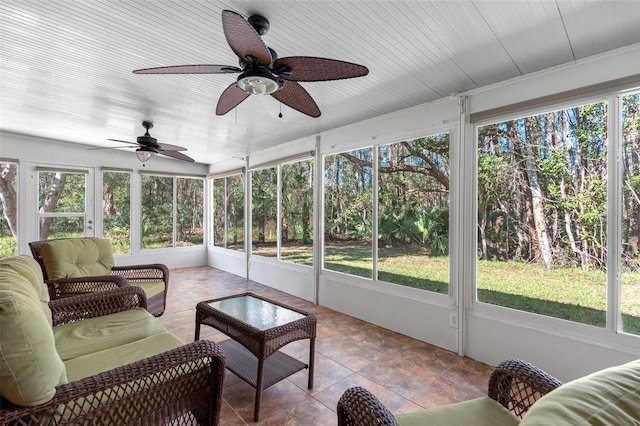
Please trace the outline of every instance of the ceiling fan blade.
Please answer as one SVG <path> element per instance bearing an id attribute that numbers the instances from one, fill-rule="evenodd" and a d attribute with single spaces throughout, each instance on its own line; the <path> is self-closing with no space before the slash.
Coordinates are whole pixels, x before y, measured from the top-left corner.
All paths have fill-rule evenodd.
<path id="1" fill-rule="evenodd" d="M 235 12 L 228 10 L 223 10 L 222 15 L 222 21 L 224 33 L 227 41 L 232 50 L 239 58 L 243 59 L 249 56 L 257 58 L 262 64 L 267 66 L 271 64 L 272 60 L 271 53 L 256 30 L 247 21 L 243 16 Z"/>
<path id="2" fill-rule="evenodd" d="M 274 71 L 284 79 L 295 81 L 323 81 L 345 79 L 363 76 L 367 75 L 369 71 L 367 67 L 360 65 L 332 59 L 313 57 L 287 57 L 278 59 L 274 62 L 273 67 Z M 283 67 L 289 68 L 291 73 L 287 72 L 281 74 L 277 71 Z"/>
<path id="3" fill-rule="evenodd" d="M 201 64 L 199 65 L 187 65 L 169 66 L 150 68 L 134 70 L 133 73 L 138 74 L 220 74 L 237 73 L 243 71 L 239 68 L 233 66 L 223 65 Z"/>
<path id="4" fill-rule="evenodd" d="M 188 149 L 186 148 L 175 145 L 168 144 L 162 143 L 158 143 L 153 147 L 161 150 L 180 151 L 185 151 Z"/>
<path id="5" fill-rule="evenodd" d="M 226 88 L 220 97 L 216 109 L 216 115 L 223 115 L 229 112 L 243 101 L 249 96 L 249 93 L 244 91 L 238 87 L 236 81 Z"/>
<path id="6" fill-rule="evenodd" d="M 121 140 L 115 139 L 108 139 L 109 141 L 125 143 L 138 146 L 138 144 L 133 142 Z"/>
<path id="7" fill-rule="evenodd" d="M 90 148 L 87 150 L 95 150 L 114 149 L 133 149 L 137 147 L 133 146 L 113 146 L 111 147 L 102 147 Z"/>
<path id="8" fill-rule="evenodd" d="M 157 150 L 156 153 L 171 157 L 176 159 L 185 161 L 194 162 L 194 159 L 180 152 L 171 150 Z"/>
<path id="9" fill-rule="evenodd" d="M 279 101 L 300 112 L 313 117 L 319 117 L 321 113 L 316 103 L 311 96 L 301 85 L 294 81 L 284 81 L 283 88 L 271 94 L 275 98 Z"/>

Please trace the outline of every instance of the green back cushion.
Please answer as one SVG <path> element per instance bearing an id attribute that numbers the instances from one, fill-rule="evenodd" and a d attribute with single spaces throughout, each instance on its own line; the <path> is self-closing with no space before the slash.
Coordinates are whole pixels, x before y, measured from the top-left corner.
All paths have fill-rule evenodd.
<path id="1" fill-rule="evenodd" d="M 51 323 L 51 313 L 48 308 L 43 309 L 43 292 L 39 291 L 42 286 L 42 275 L 38 265 L 33 259 L 27 256 L 18 256 L 1 259 L 0 264 L 0 395 L 13 403 L 23 406 L 34 406 L 48 401 L 55 395 L 55 386 L 67 382 L 65 366 L 56 350 Z M 40 275 L 40 286 L 34 287 L 33 278 Z"/>
<path id="2" fill-rule="evenodd" d="M 623 365 L 606 369 L 567 383 L 551 392 L 542 398 L 533 405 L 523 419 L 522 426 L 575 425 L 635 425 L 640 424 L 640 359 Z"/>
<path id="3" fill-rule="evenodd" d="M 49 279 L 74 278 L 92 276 L 109 275 L 111 270 L 115 263 L 112 251 L 110 240 L 98 238 L 74 238 L 46 242 L 41 247 L 41 253 L 43 262 Z"/>

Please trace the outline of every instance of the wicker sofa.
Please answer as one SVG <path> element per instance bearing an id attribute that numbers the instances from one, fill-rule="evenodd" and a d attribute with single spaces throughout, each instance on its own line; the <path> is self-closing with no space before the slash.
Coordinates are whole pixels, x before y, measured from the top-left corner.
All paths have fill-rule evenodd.
<path id="1" fill-rule="evenodd" d="M 512 359 L 498 365 L 490 378 L 488 396 L 463 402 L 395 416 L 372 394 L 362 387 L 348 388 L 337 403 L 338 426 L 393 426 L 444 425 L 461 426 L 469 425 L 480 426 L 488 425 L 495 426 L 606 425 L 640 425 L 640 360 L 602 370 L 576 380 L 563 384 L 543 371 L 522 360 Z"/>
<path id="2" fill-rule="evenodd" d="M 24 255 L 0 259 L 0 395 L 0 425 L 123 424 L 218 424 L 225 371 L 225 357 L 218 345 L 206 340 L 185 344 L 176 336 L 168 332 L 161 322 L 146 310 L 146 296 L 139 287 L 127 285 L 114 289 L 84 294 L 48 301 L 39 264 L 29 256 Z"/>
<path id="3" fill-rule="evenodd" d="M 81 293 L 102 290 L 115 287 L 113 283 L 107 279 L 102 285 L 93 284 L 89 285 L 84 284 L 82 280 L 74 282 L 68 279 L 90 276 L 119 276 L 125 278 L 130 284 L 143 288 L 147 297 L 147 309 L 156 316 L 161 316 L 165 309 L 169 280 L 169 270 L 164 264 L 149 264 L 129 266 L 116 266 L 110 241 L 108 239 L 83 237 L 34 241 L 29 243 L 33 257 L 40 265 L 45 280 L 48 284 L 49 294 L 51 300 Z"/>

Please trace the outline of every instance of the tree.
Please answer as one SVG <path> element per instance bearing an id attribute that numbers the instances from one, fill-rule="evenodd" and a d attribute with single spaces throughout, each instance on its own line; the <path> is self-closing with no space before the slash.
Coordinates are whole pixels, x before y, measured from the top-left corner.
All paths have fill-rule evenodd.
<path id="1" fill-rule="evenodd" d="M 7 225 L 14 239 L 17 240 L 17 194 L 15 189 L 16 171 L 17 165 L 10 163 L 0 164 L 0 202 L 2 206 L 2 211 L 7 223 Z"/>

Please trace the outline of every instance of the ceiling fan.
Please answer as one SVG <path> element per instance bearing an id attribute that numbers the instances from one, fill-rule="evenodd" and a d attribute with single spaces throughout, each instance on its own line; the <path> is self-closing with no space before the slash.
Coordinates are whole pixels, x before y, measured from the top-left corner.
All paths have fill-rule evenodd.
<path id="1" fill-rule="evenodd" d="M 225 9 L 222 13 L 222 21 L 224 33 L 229 46 L 239 58 L 239 66 L 203 64 L 199 65 L 184 65 L 160 67 L 134 70 L 134 74 L 223 74 L 240 73 L 236 81 L 227 87 L 219 98 L 216 110 L 216 115 L 224 115 L 237 106 L 251 94 L 269 94 L 282 103 L 312 117 L 319 117 L 321 113 L 316 103 L 310 95 L 298 82 L 326 81 L 353 78 L 367 75 L 369 71 L 364 66 L 338 60 L 314 57 L 298 56 L 279 58 L 274 50 L 266 46 L 261 37 L 269 30 L 269 22 L 264 16 L 252 15 L 246 20 L 241 14 Z"/>
<path id="2" fill-rule="evenodd" d="M 142 125 L 146 130 L 145 135 L 137 137 L 137 143 L 115 139 L 107 139 L 110 141 L 119 142 L 129 144 L 134 146 L 123 148 L 132 148 L 137 147 L 136 152 L 137 157 L 141 162 L 145 162 L 150 159 L 152 155 L 159 154 L 185 161 L 194 162 L 194 159 L 178 151 L 186 151 L 186 148 L 170 144 L 158 143 L 156 138 L 153 138 L 149 133 L 149 129 L 153 127 L 153 123 L 148 121 L 143 121 Z M 93 148 L 96 149 L 111 149 L 109 148 Z"/>

